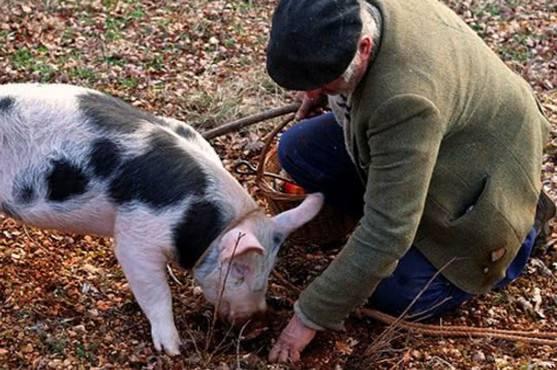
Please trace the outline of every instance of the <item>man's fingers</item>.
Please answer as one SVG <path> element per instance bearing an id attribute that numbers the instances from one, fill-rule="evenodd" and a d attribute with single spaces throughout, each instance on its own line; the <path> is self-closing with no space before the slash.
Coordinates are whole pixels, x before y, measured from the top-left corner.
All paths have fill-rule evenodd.
<path id="1" fill-rule="evenodd" d="M 307 116 L 311 109 L 311 103 L 307 101 L 309 100 L 304 100 L 295 115 L 295 119 L 298 120 L 304 119 Z"/>
<path id="2" fill-rule="evenodd" d="M 280 340 L 276 342 L 271 350 L 269 355 L 268 358 L 270 362 L 274 362 L 281 361 L 282 354 L 285 349 L 288 346 L 285 344 L 279 339 Z"/>
<path id="3" fill-rule="evenodd" d="M 271 350 L 268 357 L 270 362 L 289 362 L 293 363 L 300 360 L 301 352 L 311 341 L 314 338 L 316 331 L 305 326 L 301 320 L 295 315 L 294 315 L 281 333 L 277 341 Z"/>
<path id="4" fill-rule="evenodd" d="M 271 362 L 288 363 L 294 363 L 300 360 L 300 352 L 292 347 L 291 345 L 285 343 L 281 343 L 277 342 L 273 347 L 269 354 L 268 359 Z"/>
<path id="5" fill-rule="evenodd" d="M 300 359 L 300 352 L 298 350 L 292 349 L 290 351 L 290 361 L 294 363 L 299 361 Z"/>
<path id="6" fill-rule="evenodd" d="M 270 362 L 274 362 L 277 360 L 280 349 L 278 345 L 276 343 L 271 350 L 269 354 L 268 359 Z"/>
<path id="7" fill-rule="evenodd" d="M 316 103 L 316 100 L 312 98 L 306 98 L 302 103 L 295 116 L 295 120 L 300 120 L 308 117 L 310 113 L 311 113 L 317 109 L 318 107 Z"/>
<path id="8" fill-rule="evenodd" d="M 284 363 L 288 362 L 289 358 L 289 352 L 288 348 L 282 348 L 282 351 L 281 349 L 280 354 L 278 359 L 280 363 Z"/>

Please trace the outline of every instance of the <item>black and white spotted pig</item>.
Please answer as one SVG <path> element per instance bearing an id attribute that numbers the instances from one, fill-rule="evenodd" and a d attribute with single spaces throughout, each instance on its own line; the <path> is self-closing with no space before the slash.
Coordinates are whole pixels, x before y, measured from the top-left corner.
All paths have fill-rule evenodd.
<path id="1" fill-rule="evenodd" d="M 4 214 L 31 225 L 68 231 L 114 237 L 116 254 L 136 299 L 149 320 L 155 349 L 178 355 L 180 340 L 173 319 L 170 290 L 166 279 L 165 266 L 169 258 L 175 258 L 183 268 L 191 268 L 207 299 L 215 305 L 224 275 L 229 263 L 231 267 L 222 298 L 220 314 L 232 320 L 243 319 L 265 308 L 265 295 L 268 277 L 280 245 L 289 233 L 315 216 L 323 202 L 321 194 L 310 195 L 299 207 L 271 218 L 266 216 L 240 184 L 225 170 L 213 149 L 193 128 L 179 121 L 155 116 L 137 109 L 120 100 L 92 90 L 66 85 L 9 84 L 0 86 L 0 205 Z"/>

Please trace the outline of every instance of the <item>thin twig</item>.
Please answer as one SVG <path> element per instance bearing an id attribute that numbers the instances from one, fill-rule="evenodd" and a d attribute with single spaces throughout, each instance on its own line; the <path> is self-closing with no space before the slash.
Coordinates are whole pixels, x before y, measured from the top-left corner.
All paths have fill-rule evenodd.
<path id="1" fill-rule="evenodd" d="M 389 343 L 389 338 L 398 326 L 400 322 L 404 319 L 406 315 L 425 292 L 442 271 L 443 271 L 451 264 L 457 259 L 455 257 L 449 261 L 443 266 L 434 274 L 411 302 L 402 313 L 402 314 L 397 317 L 394 322 L 377 337 L 368 347 L 365 352 L 366 356 L 371 355 L 376 349 L 379 344 L 385 341 Z"/>
<path id="2" fill-rule="evenodd" d="M 178 279 L 175 275 L 170 265 L 168 264 L 166 265 L 169 276 L 175 281 L 178 285 L 183 286 L 184 284 L 178 280 Z"/>
<path id="3" fill-rule="evenodd" d="M 247 321 L 242 327 L 239 333 L 236 348 L 236 354 L 237 370 L 241 370 L 240 361 L 239 350 L 240 352 L 240 345 L 242 336 L 245 329 L 249 324 L 252 321 Z"/>
<path id="4" fill-rule="evenodd" d="M 206 353 L 212 340 L 212 338 L 214 333 L 214 329 L 217 319 L 218 314 L 224 293 L 225 288 L 226 286 L 226 282 L 228 278 L 231 268 L 233 260 L 235 256 L 237 248 L 242 237 L 246 234 L 239 232 L 235 244 L 233 248 L 232 255 L 227 266 L 226 272 L 223 280 L 220 279 L 219 275 L 219 283 L 222 281 L 221 288 L 218 299 L 213 312 L 213 316 L 208 335 L 206 346 Z"/>
<path id="5" fill-rule="evenodd" d="M 302 289 L 298 287 L 289 281 L 280 273 L 276 270 L 272 270 L 272 275 L 276 278 L 281 281 L 281 283 L 285 285 L 298 294 L 301 293 Z"/>
<path id="6" fill-rule="evenodd" d="M 202 358 L 202 355 L 197 345 L 197 342 L 190 329 L 188 328 L 186 331 L 186 332 L 190 337 L 190 338 L 192 341 L 194 348 L 195 351 L 199 358 Z"/>
<path id="7" fill-rule="evenodd" d="M 26 226 L 27 225 L 22 225 L 23 227 L 23 229 L 27 237 L 39 248 L 47 253 L 51 255 L 55 255 L 53 254 L 55 253 L 49 250 L 41 244 L 36 241 L 30 234 Z"/>
<path id="8" fill-rule="evenodd" d="M 397 328 L 431 336 L 462 337 L 485 337 L 502 339 L 512 341 L 516 341 L 542 345 L 557 345 L 557 332 L 541 332 L 529 331 L 509 330 L 486 328 L 467 326 L 446 326 L 416 323 L 402 320 L 397 323 Z M 361 308 L 360 313 L 366 316 L 377 320 L 384 323 L 393 325 L 397 318 L 380 312 L 375 310 Z"/>
<path id="9" fill-rule="evenodd" d="M 213 355 L 214 355 L 222 348 L 224 348 L 223 345 L 229 336 L 233 329 L 233 327 L 234 326 L 230 325 L 227 331 L 221 340 L 212 352 L 210 356 L 211 359 Z"/>
<path id="10" fill-rule="evenodd" d="M 434 360 L 435 360 L 446 366 L 448 366 L 449 369 L 454 370 L 455 368 L 454 366 L 445 360 L 437 356 L 433 356 L 430 361 L 430 362 Z"/>
<path id="11" fill-rule="evenodd" d="M 423 321 L 432 316 L 432 312 L 437 308 L 441 306 L 452 299 L 452 297 L 445 297 L 445 298 L 430 307 L 429 307 L 422 311 L 411 314 L 406 316 L 405 320 L 416 321 Z"/>
<path id="12" fill-rule="evenodd" d="M 296 112 L 300 106 L 300 103 L 293 103 L 285 106 L 269 110 L 249 116 L 234 121 L 203 132 L 202 134 L 205 139 L 209 140 L 214 138 L 240 129 L 247 126 L 284 115 L 290 113 Z"/>

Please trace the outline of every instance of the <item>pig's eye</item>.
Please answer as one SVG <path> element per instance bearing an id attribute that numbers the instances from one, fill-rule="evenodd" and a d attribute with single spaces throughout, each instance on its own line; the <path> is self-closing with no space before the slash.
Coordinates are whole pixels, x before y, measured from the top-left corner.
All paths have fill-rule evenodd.
<path id="1" fill-rule="evenodd" d="M 237 287 L 243 284 L 245 280 L 243 276 L 233 281 L 233 285 L 236 287 Z"/>
<path id="2" fill-rule="evenodd" d="M 283 240 L 283 235 L 278 233 L 274 233 L 272 241 L 273 241 L 273 246 L 275 247 L 279 245 Z"/>

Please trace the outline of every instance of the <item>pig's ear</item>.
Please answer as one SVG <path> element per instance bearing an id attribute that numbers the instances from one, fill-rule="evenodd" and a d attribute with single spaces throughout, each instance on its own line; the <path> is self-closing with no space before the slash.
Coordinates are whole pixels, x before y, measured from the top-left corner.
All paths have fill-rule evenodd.
<path id="1" fill-rule="evenodd" d="M 287 235 L 309 221 L 316 216 L 322 207 L 324 202 L 324 197 L 322 193 L 314 193 L 308 195 L 300 205 L 295 208 L 289 210 L 281 213 L 274 217 L 274 220 L 277 230 L 285 235 Z"/>
<path id="2" fill-rule="evenodd" d="M 222 261 L 230 260 L 233 256 L 236 257 L 243 256 L 249 253 L 256 253 L 262 255 L 264 254 L 265 250 L 253 233 L 237 228 L 233 228 L 224 235 L 222 239 L 219 259 Z"/>

